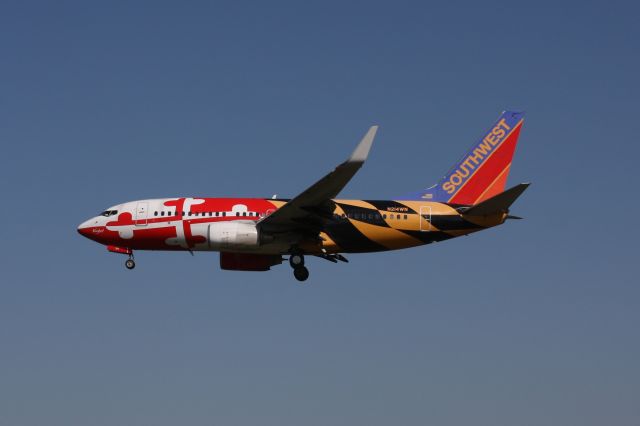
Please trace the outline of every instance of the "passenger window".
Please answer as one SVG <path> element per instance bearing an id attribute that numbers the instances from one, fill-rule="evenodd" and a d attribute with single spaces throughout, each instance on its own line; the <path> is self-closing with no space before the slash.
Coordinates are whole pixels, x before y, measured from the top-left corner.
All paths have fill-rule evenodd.
<path id="1" fill-rule="evenodd" d="M 405 213 L 404 218 L 406 221 L 408 218 L 408 217 Z"/>
<path id="2" fill-rule="evenodd" d="M 387 215 L 385 214 L 382 215 L 383 219 L 387 219 Z"/>
<path id="3" fill-rule="evenodd" d="M 154 213 L 154 216 L 158 216 L 158 212 L 156 210 Z"/>
<path id="4" fill-rule="evenodd" d="M 226 212 L 222 212 L 222 216 L 225 217 L 226 217 Z"/>
<path id="5" fill-rule="evenodd" d="M 240 216 L 239 212 L 236 212 L 236 216 Z"/>
<path id="6" fill-rule="evenodd" d="M 396 217 L 397 220 L 400 220 L 401 216 L 399 213 Z"/>

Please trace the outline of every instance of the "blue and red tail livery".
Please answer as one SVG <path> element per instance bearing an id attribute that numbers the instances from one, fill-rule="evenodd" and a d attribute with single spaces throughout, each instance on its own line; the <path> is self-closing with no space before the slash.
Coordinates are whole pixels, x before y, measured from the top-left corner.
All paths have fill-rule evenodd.
<path id="1" fill-rule="evenodd" d="M 505 111 L 492 126 L 480 139 L 447 173 L 435 186 L 410 195 L 408 199 L 418 199 L 464 205 L 474 205 L 486 200 L 504 191 L 514 153 L 523 121 L 524 112 Z"/>
<path id="2" fill-rule="evenodd" d="M 80 234 L 107 247 L 110 252 L 128 255 L 125 265 L 129 269 L 135 268 L 134 251 L 155 250 L 220 253 L 220 267 L 225 270 L 248 271 L 266 271 L 287 259 L 297 280 L 304 281 L 310 275 L 305 263 L 305 256 L 313 256 L 337 263 L 348 262 L 343 254 L 397 250 L 450 239 L 500 225 L 513 216 L 509 215 L 509 208 L 529 185 L 523 183 L 504 191 L 505 185 L 524 115 L 518 112 L 504 112 L 473 148 L 432 188 L 395 200 L 360 200 L 335 198 L 367 160 L 378 126 L 371 127 L 348 159 L 292 199 L 183 197 L 138 200 L 115 205 L 77 227 Z"/>

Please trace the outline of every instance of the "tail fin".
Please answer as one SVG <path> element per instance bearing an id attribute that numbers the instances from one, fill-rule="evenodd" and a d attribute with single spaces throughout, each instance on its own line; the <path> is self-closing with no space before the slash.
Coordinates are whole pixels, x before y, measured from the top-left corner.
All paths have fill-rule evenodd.
<path id="1" fill-rule="evenodd" d="M 409 195 L 410 199 L 428 200 L 455 204 L 474 205 L 503 192 L 504 190 L 523 121 L 524 112 L 505 111 L 483 136 L 449 171 L 437 184 L 430 188 Z"/>
<path id="2" fill-rule="evenodd" d="M 508 213 L 509 208 L 523 192 L 527 189 L 530 184 L 528 183 L 522 183 L 479 203 L 469 208 L 463 212 L 463 215 L 476 216 L 486 216 L 498 213 Z"/>

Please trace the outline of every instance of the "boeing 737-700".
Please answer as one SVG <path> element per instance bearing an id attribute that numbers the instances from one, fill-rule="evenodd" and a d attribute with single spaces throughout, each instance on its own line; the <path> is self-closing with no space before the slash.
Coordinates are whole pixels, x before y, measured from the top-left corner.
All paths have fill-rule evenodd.
<path id="1" fill-rule="evenodd" d="M 304 256 L 315 256 L 335 263 L 348 261 L 343 254 L 388 251 L 418 246 L 466 235 L 502 224 L 508 219 L 510 206 L 528 186 L 525 182 L 505 190 L 507 179 L 524 117 L 522 112 L 505 111 L 472 148 L 432 187 L 392 200 L 352 200 L 335 198 L 366 161 L 378 127 L 371 127 L 348 159 L 301 193 L 291 199 L 179 197 L 133 201 L 115 205 L 77 227 L 80 234 L 107 247 L 110 252 L 128 255 L 125 265 L 129 269 L 135 268 L 134 250 L 201 251 L 220 251 L 220 267 L 227 270 L 266 271 L 288 259 L 297 280 L 304 281 L 309 275 Z"/>

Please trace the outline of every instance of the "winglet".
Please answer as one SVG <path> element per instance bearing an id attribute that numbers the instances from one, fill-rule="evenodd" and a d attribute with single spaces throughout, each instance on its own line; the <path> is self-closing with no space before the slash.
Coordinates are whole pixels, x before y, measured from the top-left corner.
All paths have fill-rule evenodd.
<path id="1" fill-rule="evenodd" d="M 469 208 L 469 209 L 463 212 L 464 215 L 477 216 L 484 216 L 502 212 L 507 213 L 509 208 L 522 193 L 527 189 L 530 184 L 528 183 L 521 183 L 505 191 Z"/>
<path id="2" fill-rule="evenodd" d="M 349 159 L 339 165 L 332 171 L 272 213 L 259 221 L 258 225 L 261 230 L 271 232 L 286 232 L 286 230 L 299 230 L 305 228 L 313 232 L 317 232 L 317 226 L 315 222 L 318 217 L 331 217 L 333 208 L 327 210 L 327 205 L 332 205 L 331 199 L 338 195 L 345 186 L 361 167 L 367 158 L 375 136 L 379 126 L 371 126 L 367 132 L 353 152 Z M 311 224 L 303 225 L 304 221 L 309 216 L 315 217 Z"/>
<path id="3" fill-rule="evenodd" d="M 370 127 L 368 131 L 353 152 L 348 160 L 349 163 L 363 163 L 367 158 L 375 136 L 378 129 L 377 125 Z"/>

